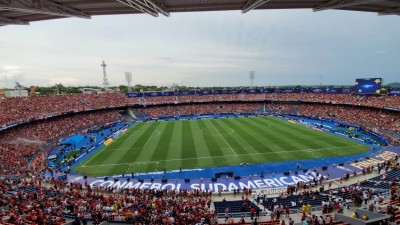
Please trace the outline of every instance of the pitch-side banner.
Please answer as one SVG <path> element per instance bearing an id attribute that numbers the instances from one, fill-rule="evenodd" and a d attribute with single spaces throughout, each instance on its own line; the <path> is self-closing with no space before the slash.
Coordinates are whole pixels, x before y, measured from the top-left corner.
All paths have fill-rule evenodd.
<path id="1" fill-rule="evenodd" d="M 289 185 L 295 185 L 299 182 L 313 182 L 314 179 L 319 180 L 322 176 L 324 180 L 338 179 L 347 173 L 351 174 L 355 172 L 359 173 L 364 168 L 384 162 L 393 158 L 400 153 L 400 148 L 390 146 L 379 152 L 372 154 L 368 159 L 364 158 L 354 162 L 345 163 L 343 166 L 335 165 L 330 166 L 325 170 L 318 168 L 308 171 L 298 171 L 298 173 L 292 172 L 287 175 L 283 174 L 259 176 L 251 177 L 243 177 L 239 179 L 231 178 L 220 178 L 215 181 L 208 179 L 192 179 L 188 180 L 180 179 L 170 179 L 166 180 L 154 179 L 152 182 L 149 178 L 144 180 L 133 178 L 128 179 L 120 176 L 112 177 L 107 177 L 109 179 L 89 177 L 85 180 L 83 176 L 72 175 L 68 175 L 69 182 L 75 182 L 92 186 L 99 186 L 111 188 L 124 188 L 153 189 L 192 190 L 196 189 L 200 190 L 216 192 L 220 191 L 232 191 L 235 189 L 251 189 L 255 190 L 260 189 L 273 189 L 279 192 L 279 188 L 285 188 Z"/>
<path id="2" fill-rule="evenodd" d="M 115 178 L 109 177 L 107 181 L 103 178 L 87 178 L 86 180 L 81 176 L 67 176 L 70 182 L 86 183 L 92 186 L 99 186 L 115 188 L 126 188 L 149 189 L 159 189 L 163 190 L 166 189 L 179 190 L 183 189 L 188 190 L 192 190 L 196 189 L 200 190 L 216 192 L 220 191 L 230 191 L 247 189 L 258 190 L 256 189 L 279 188 L 284 188 L 290 185 L 294 185 L 299 182 L 310 182 L 317 178 L 317 172 L 311 172 L 306 174 L 302 174 L 283 176 L 278 175 L 273 177 L 263 178 L 259 177 L 250 179 L 249 177 L 239 179 L 229 178 L 230 179 L 221 178 L 214 182 L 210 179 L 190 179 L 189 183 L 181 179 L 173 180 L 175 179 L 168 179 L 166 183 L 161 180 L 155 178 L 152 182 L 150 179 L 143 180 L 122 178 Z"/>
<path id="3" fill-rule="evenodd" d="M 150 92 L 132 92 L 127 95 L 129 98 L 142 97 L 150 97 L 171 96 L 194 95 L 205 95 L 228 94 L 247 94 L 282 93 L 317 93 L 340 94 L 347 94 L 352 93 L 352 90 L 348 88 L 266 88 L 262 89 L 244 89 L 222 90 L 202 90 L 180 91 L 172 91 Z"/>

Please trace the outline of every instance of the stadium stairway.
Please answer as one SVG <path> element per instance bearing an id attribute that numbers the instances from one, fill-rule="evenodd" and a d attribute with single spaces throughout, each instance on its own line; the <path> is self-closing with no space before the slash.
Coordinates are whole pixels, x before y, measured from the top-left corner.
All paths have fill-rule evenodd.
<path id="1" fill-rule="evenodd" d="M 261 212 L 262 211 L 257 205 L 249 201 L 247 203 L 248 206 L 245 212 L 242 211 L 243 206 L 245 203 L 246 202 L 242 200 L 239 200 L 235 201 L 230 201 L 214 202 L 215 212 L 220 215 L 224 214 L 226 208 L 229 208 L 229 213 L 240 217 L 243 213 L 246 213 L 248 216 L 250 212 L 250 208 L 253 207 L 257 210 L 258 208 Z"/>
<path id="2" fill-rule="evenodd" d="M 261 225 L 279 225 L 280 223 L 280 221 L 269 221 L 267 222 L 259 222 L 256 224 Z M 351 225 L 342 221 L 335 221 L 331 224 L 334 225 Z M 252 222 L 248 222 L 244 223 L 236 223 L 234 224 L 247 225 L 252 225 Z M 217 224 L 224 225 L 228 225 L 228 223 L 219 223 Z"/>
<path id="3" fill-rule="evenodd" d="M 284 205 L 282 206 L 288 205 L 290 209 L 296 209 L 301 208 L 302 205 L 306 205 L 309 204 L 314 207 L 315 206 L 319 206 L 321 205 L 323 201 L 328 201 L 328 196 L 326 195 L 317 195 L 315 200 L 311 197 L 308 197 L 302 200 L 302 203 L 292 207 L 291 202 L 296 200 L 302 197 L 298 195 L 294 195 L 283 199 L 277 198 L 276 197 L 277 201 L 275 204 L 276 205 Z M 267 201 L 264 202 L 265 207 L 269 209 L 271 208 L 271 205 L 274 198 L 268 198 Z"/>
<path id="4" fill-rule="evenodd" d="M 367 183 L 360 185 L 363 187 L 371 188 L 390 189 L 391 181 L 392 180 L 397 177 L 400 177 L 400 170 L 396 169 L 395 169 L 385 173 L 387 175 L 387 179 L 386 180 L 382 180 L 383 174 L 374 178 L 368 180 Z"/>
<path id="5" fill-rule="evenodd" d="M 37 190 L 37 188 L 35 187 L 28 187 L 25 189 L 25 193 L 29 194 L 32 193 L 36 192 Z"/>
<path id="6" fill-rule="evenodd" d="M 259 222 L 256 224 L 261 225 L 279 225 L 280 223 L 280 221 L 269 221 L 267 222 Z M 236 223 L 234 224 L 247 225 L 252 225 L 252 222 L 248 222 L 244 223 Z M 220 225 L 228 225 L 228 223 L 217 223 Z"/>
<path id="7" fill-rule="evenodd" d="M 351 225 L 342 221 L 335 221 L 331 224 L 336 225 Z"/>

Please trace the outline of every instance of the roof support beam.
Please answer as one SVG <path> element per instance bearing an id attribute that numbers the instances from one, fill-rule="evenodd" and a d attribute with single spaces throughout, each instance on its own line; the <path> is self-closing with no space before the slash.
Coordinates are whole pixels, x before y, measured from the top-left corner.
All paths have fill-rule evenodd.
<path id="1" fill-rule="evenodd" d="M 388 9 L 378 12 L 378 15 L 400 15 L 400 8 L 391 8 L 393 9 Z"/>
<path id="2" fill-rule="evenodd" d="M 14 19 L 6 17 L 0 17 L 0 25 L 29 25 L 29 22 L 24 21 L 22 20 Z"/>
<path id="3" fill-rule="evenodd" d="M 367 4 L 383 1 L 381 0 L 332 0 L 313 8 L 314 13 L 315 12 L 316 12 L 329 9 L 337 9 L 345 7 L 349 7 L 359 5 Z"/>
<path id="4" fill-rule="evenodd" d="M 4 10 L 21 12 L 50 15 L 64 17 L 75 17 L 89 19 L 91 18 L 91 16 L 78 10 L 60 4 L 49 0 L 12 0 L 14 1 L 6 0 L 0 0 L 0 10 Z"/>
<path id="5" fill-rule="evenodd" d="M 170 14 L 161 1 L 157 0 L 117 0 L 116 1 L 120 2 L 120 3 L 135 9 L 141 12 L 146 13 L 155 17 L 158 17 L 158 13 L 160 13 L 167 17 L 171 15 Z"/>
<path id="6" fill-rule="evenodd" d="M 269 2 L 271 0 L 248 0 L 245 5 L 242 9 L 241 13 L 245 13 L 262 5 L 265 3 Z"/>

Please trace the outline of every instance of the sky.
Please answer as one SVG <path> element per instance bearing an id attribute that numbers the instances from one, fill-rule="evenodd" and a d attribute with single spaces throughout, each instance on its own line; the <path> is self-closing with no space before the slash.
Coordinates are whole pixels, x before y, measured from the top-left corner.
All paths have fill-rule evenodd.
<path id="1" fill-rule="evenodd" d="M 73 18 L 33 22 L 28 26 L 11 25 L 0 27 L 0 87 L 13 87 L 16 80 L 24 86 L 38 85 L 45 86 L 61 83 L 66 86 L 93 85 L 102 86 L 103 79 L 102 60 L 107 64 L 106 70 L 110 86 L 126 85 L 124 72 L 132 72 L 133 84 L 168 86 L 175 84 L 186 86 L 250 86 L 249 71 L 255 71 L 254 86 L 305 85 L 352 85 L 356 78 L 382 77 L 384 84 L 400 81 L 400 16 L 378 16 L 374 13 L 332 10 L 315 13 L 310 9 L 291 10 L 254 10 L 244 14 L 239 11 L 229 11 L 182 13 L 172 13 L 170 17 L 161 16 L 156 18 L 146 14 L 136 15 L 93 16 L 90 20 Z"/>

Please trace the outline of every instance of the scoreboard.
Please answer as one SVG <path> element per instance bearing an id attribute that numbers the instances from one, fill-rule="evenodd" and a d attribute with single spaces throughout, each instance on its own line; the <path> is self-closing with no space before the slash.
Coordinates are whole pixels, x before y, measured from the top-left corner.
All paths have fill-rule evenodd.
<path id="1" fill-rule="evenodd" d="M 380 91 L 382 82 L 382 78 L 364 78 L 360 79 L 356 79 L 354 93 L 357 94 L 365 95 L 366 94 L 380 94 Z"/>

